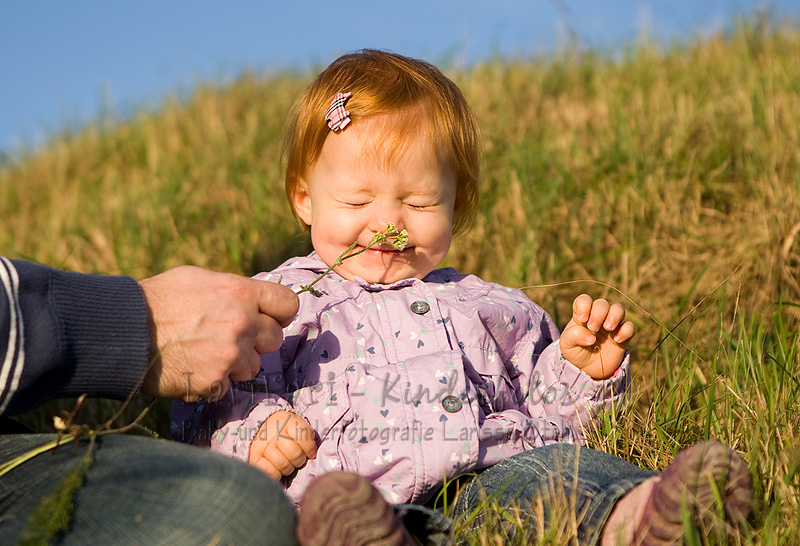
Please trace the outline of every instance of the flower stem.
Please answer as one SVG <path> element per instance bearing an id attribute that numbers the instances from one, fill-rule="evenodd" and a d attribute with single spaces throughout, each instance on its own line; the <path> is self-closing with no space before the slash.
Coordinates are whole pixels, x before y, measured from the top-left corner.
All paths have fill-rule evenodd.
<path id="1" fill-rule="evenodd" d="M 358 255 L 362 253 L 376 245 L 386 243 L 391 245 L 398 250 L 403 250 L 408 242 L 408 232 L 404 229 L 399 233 L 393 223 L 387 223 L 386 227 L 383 231 L 375 233 L 369 243 L 364 247 L 356 251 L 352 250 L 358 245 L 357 241 L 353 242 L 334 262 L 329 268 L 307 285 L 302 285 L 296 293 L 310 292 L 317 297 L 321 297 L 322 293 L 312 287 L 318 282 L 337 267 L 341 266 L 344 260 Z"/>

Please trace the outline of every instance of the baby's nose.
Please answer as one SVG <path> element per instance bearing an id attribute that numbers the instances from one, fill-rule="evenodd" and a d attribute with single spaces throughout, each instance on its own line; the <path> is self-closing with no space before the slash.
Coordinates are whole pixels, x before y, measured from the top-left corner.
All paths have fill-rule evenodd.
<path id="1" fill-rule="evenodd" d="M 370 227 L 371 230 L 375 232 L 386 232 L 388 226 L 393 226 L 393 230 L 398 232 L 406 228 L 405 227 L 400 207 L 383 206 L 373 215 Z"/>
<path id="2" fill-rule="evenodd" d="M 388 235 L 398 234 L 406 228 L 396 222 L 384 219 L 370 226 L 370 231 L 377 233 L 384 233 Z"/>

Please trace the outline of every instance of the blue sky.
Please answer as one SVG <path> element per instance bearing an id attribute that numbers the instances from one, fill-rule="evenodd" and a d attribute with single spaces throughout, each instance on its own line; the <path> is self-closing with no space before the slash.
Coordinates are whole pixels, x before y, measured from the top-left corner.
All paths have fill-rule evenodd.
<path id="1" fill-rule="evenodd" d="M 188 93 L 197 81 L 228 81 L 244 70 L 266 73 L 287 68 L 324 65 L 342 53 L 364 47 L 389 49 L 437 63 L 448 62 L 465 65 L 495 55 L 529 56 L 555 50 L 571 33 L 583 46 L 611 50 L 634 42 L 643 31 L 660 41 L 682 39 L 729 26 L 734 17 L 768 6 L 781 17 L 800 17 L 799 0 L 425 0 L 348 0 L 337 3 L 314 0 L 209 2 L 205 0 L 123 1 L 119 0 L 54 2 L 24 0 L 0 5 L 0 152 L 13 153 L 22 147 L 36 147 L 64 126 L 80 126 L 105 108 L 122 115 L 139 108 L 157 105 L 169 92 Z"/>

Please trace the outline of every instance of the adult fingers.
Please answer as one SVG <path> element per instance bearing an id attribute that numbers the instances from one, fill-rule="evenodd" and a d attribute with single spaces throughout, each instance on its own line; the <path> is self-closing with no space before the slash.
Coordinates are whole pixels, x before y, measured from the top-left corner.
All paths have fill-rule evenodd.
<path id="1" fill-rule="evenodd" d="M 260 354 L 268 353 L 277 350 L 281 345 L 283 341 L 283 330 L 281 324 L 274 318 L 260 312 L 256 321 L 257 325 L 254 342 L 254 348 Z"/>
<path id="2" fill-rule="evenodd" d="M 239 357 L 230 368 L 229 379 L 237 381 L 248 381 L 254 378 L 260 369 L 261 361 L 259 352 L 253 347 L 248 346 L 247 348 L 242 348 L 239 352 Z"/>
<path id="3" fill-rule="evenodd" d="M 294 291 L 287 287 L 276 283 L 250 279 L 251 282 L 256 283 L 256 295 L 259 311 L 264 314 L 274 319 L 279 324 L 284 327 L 291 323 L 297 313 L 299 306 L 299 301 L 297 296 Z"/>
<path id="4" fill-rule="evenodd" d="M 174 398 L 180 398 L 185 402 L 189 403 L 201 401 L 215 402 L 225 395 L 230 385 L 230 381 L 228 376 L 219 374 L 210 376 L 204 375 L 200 372 L 186 372 L 182 378 L 183 384 L 183 391 L 180 396 Z"/>

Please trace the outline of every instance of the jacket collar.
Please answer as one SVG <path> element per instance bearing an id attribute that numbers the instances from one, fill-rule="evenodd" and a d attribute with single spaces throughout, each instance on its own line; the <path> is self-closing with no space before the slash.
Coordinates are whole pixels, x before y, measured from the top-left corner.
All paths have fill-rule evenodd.
<path id="1" fill-rule="evenodd" d="M 448 267 L 434 270 L 421 281 L 440 285 L 438 294 L 448 299 L 454 298 L 463 301 L 471 300 L 486 294 L 488 290 L 488 285 L 476 277 L 461 275 L 454 268 Z M 308 256 L 292 258 L 282 266 L 307 270 L 316 273 L 320 274 L 327 270 L 328 266 L 320 259 L 316 252 L 311 252 Z M 356 275 L 352 282 L 368 291 L 375 292 L 398 289 L 410 286 L 421 280 L 414 278 L 405 279 L 389 284 L 369 283 Z M 344 278 L 334 271 L 328 275 L 340 282 L 345 282 Z M 457 289 L 454 283 L 460 281 Z"/>

